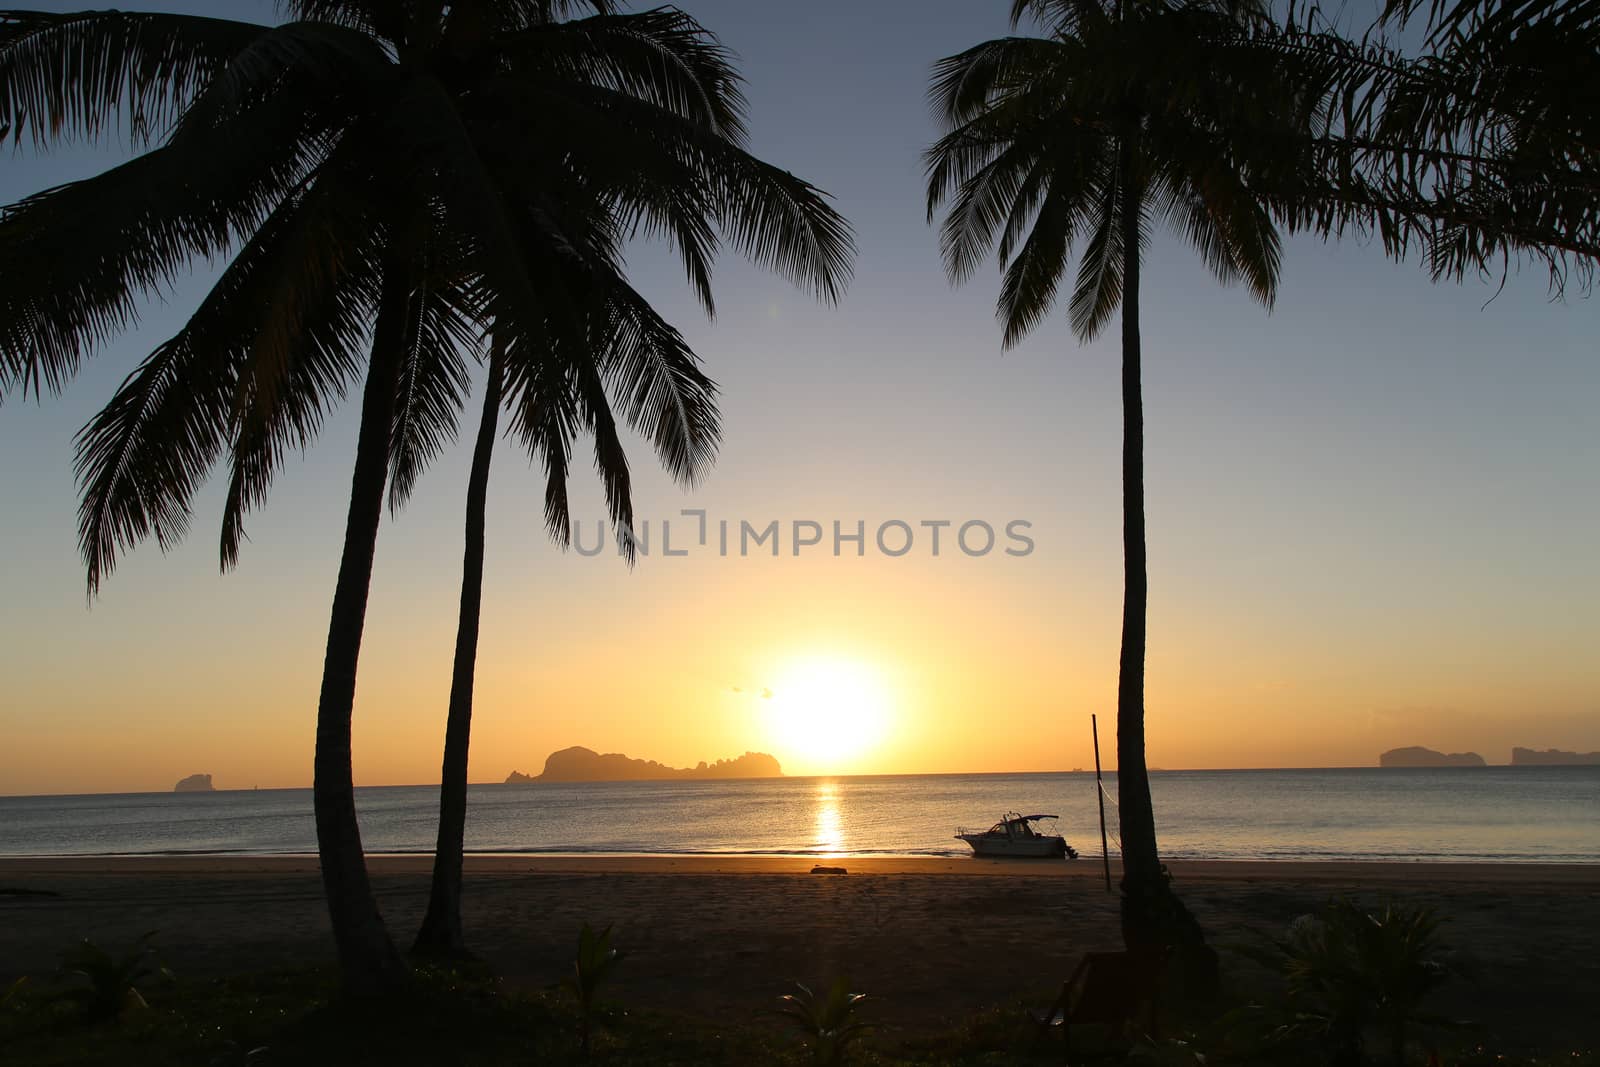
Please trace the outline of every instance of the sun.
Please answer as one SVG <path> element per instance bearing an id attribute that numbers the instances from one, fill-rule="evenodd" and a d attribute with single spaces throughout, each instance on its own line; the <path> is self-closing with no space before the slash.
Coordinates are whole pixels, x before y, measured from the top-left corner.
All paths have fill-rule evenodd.
<path id="1" fill-rule="evenodd" d="M 841 659 L 809 659 L 792 664 L 773 684 L 768 713 L 775 741 L 783 753 L 810 773 L 837 773 L 871 752 L 888 733 L 891 709 L 890 695 L 879 674 L 864 664 Z"/>

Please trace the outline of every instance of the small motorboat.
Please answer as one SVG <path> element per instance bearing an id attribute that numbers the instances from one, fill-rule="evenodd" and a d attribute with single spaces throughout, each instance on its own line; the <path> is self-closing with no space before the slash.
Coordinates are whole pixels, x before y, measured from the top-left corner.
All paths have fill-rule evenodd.
<path id="1" fill-rule="evenodd" d="M 1023 815 L 1013 812 L 1006 812 L 1000 821 L 986 831 L 980 831 L 958 828 L 956 838 L 968 843 L 977 857 L 1048 858 L 1062 857 L 1077 858 L 1078 853 L 1068 845 L 1059 833 L 1041 832 L 1042 828 L 1036 825 L 1044 821 L 1055 821 L 1059 816 L 1045 814 Z"/>

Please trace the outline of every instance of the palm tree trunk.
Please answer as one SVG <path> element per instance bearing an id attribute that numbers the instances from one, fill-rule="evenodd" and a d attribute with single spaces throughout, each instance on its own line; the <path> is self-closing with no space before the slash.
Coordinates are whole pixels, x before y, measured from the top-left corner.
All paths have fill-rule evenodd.
<path id="1" fill-rule="evenodd" d="M 1131 147 L 1125 144 L 1119 157 L 1120 219 L 1124 261 L 1122 304 L 1124 450 L 1123 473 L 1125 595 L 1118 693 L 1118 805 L 1123 863 L 1121 914 L 1124 943 L 1129 950 L 1177 950 L 1184 988 L 1175 991 L 1181 999 L 1209 1000 L 1219 988 L 1218 959 L 1198 923 L 1173 892 L 1159 857 L 1146 759 L 1144 690 L 1147 635 L 1148 584 L 1144 500 L 1144 441 L 1139 313 L 1140 258 L 1139 223 L 1142 192 L 1136 185 Z"/>
<path id="2" fill-rule="evenodd" d="M 1118 802 L 1125 896 L 1145 896 L 1162 883 L 1145 755 L 1144 686 L 1147 633 L 1147 570 L 1145 529 L 1141 346 L 1139 323 L 1139 193 L 1133 186 L 1131 152 L 1124 148 L 1119 163 L 1121 234 L 1123 244 L 1122 343 L 1122 397 L 1124 422 L 1123 483 L 1125 595 L 1118 687 L 1117 749 Z"/>
<path id="3" fill-rule="evenodd" d="M 314 772 L 314 806 L 322 875 L 345 988 L 357 996 L 375 996 L 402 985 L 408 973 L 384 926 L 371 889 L 354 804 L 351 747 L 351 721 L 364 619 L 388 467 L 389 445 L 408 294 L 405 278 L 391 270 L 385 278 L 365 387 L 345 538 L 332 609 L 318 712 Z"/>
<path id="4" fill-rule="evenodd" d="M 484 561 L 487 489 L 502 396 L 504 345 L 497 339 L 492 343 L 483 410 L 473 455 L 467 495 L 463 573 L 456 644 L 443 759 L 439 825 L 428 907 L 413 950 L 438 957 L 467 954 L 460 918 L 469 750 Z"/>

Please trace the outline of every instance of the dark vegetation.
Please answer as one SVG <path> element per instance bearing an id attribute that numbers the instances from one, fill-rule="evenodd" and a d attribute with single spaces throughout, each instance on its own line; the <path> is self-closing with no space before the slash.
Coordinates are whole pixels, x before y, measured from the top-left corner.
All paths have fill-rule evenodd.
<path id="1" fill-rule="evenodd" d="M 872 1000 L 840 978 L 811 987 L 774 981 L 769 990 L 751 989 L 749 1013 L 703 1018 L 634 1008 L 605 999 L 606 978 L 626 960 L 610 934 L 584 925 L 569 981 L 538 989 L 515 988 L 480 964 L 417 967 L 397 999 L 384 1003 L 346 996 L 331 969 L 201 980 L 177 979 L 154 967 L 148 938 L 125 953 L 82 944 L 63 954 L 63 971 L 38 982 L 20 980 L 0 993 L 0 1061 L 10 1064 L 209 1064 L 213 1065 L 523 1063 L 692 1064 L 948 1064 L 1061 1063 L 1105 1063 L 1461 1067 L 1600 1067 L 1594 1049 L 1553 1048 L 1541 1055 L 1504 1056 L 1480 1029 L 1430 1014 L 1429 995 L 1443 982 L 1473 980 L 1453 966 L 1436 917 L 1426 908 L 1335 900 L 1320 915 L 1300 917 L 1281 937 L 1227 952 L 1229 988 L 1222 1001 L 1188 1008 L 1170 1000 L 1159 1014 L 1124 1026 L 1075 1027 L 1068 1055 L 1059 1022 L 1027 1003 L 992 1005 L 924 1032 L 880 1037 L 872 1031 Z"/>

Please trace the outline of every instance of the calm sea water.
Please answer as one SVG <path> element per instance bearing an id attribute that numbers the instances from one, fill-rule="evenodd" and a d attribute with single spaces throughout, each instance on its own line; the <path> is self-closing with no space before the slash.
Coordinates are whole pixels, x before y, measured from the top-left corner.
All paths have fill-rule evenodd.
<path id="1" fill-rule="evenodd" d="M 968 849 L 952 836 L 957 825 L 987 827 L 1008 809 L 1059 814 L 1066 839 L 1085 853 L 1099 850 L 1094 775 L 1061 773 L 473 786 L 470 792 L 467 848 L 483 852 L 800 854 L 827 856 L 886 854 L 963 855 Z M 1377 769 L 1165 772 L 1151 777 L 1162 851 L 1169 858 L 1436 859 L 1600 862 L 1600 767 L 1398 770 Z M 0 855 L 312 852 L 315 840 L 309 789 L 182 794 L 0 797 Z M 437 787 L 385 787 L 358 789 L 359 814 L 368 851 L 430 851 L 435 831 Z"/>

